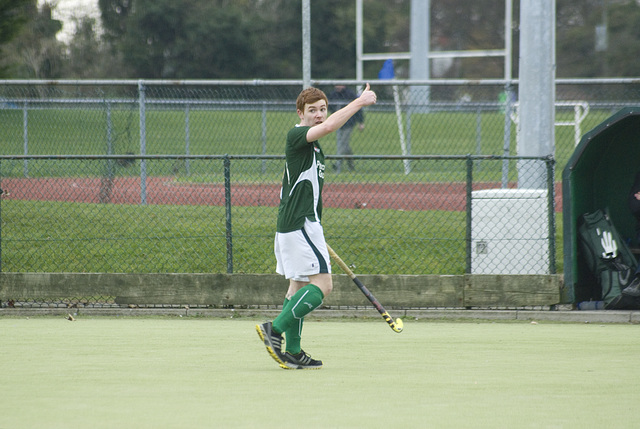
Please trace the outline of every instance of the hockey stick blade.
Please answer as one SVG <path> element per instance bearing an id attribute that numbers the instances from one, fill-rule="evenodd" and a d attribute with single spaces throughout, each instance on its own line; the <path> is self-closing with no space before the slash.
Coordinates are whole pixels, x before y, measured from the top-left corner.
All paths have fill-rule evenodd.
<path id="1" fill-rule="evenodd" d="M 331 257 L 334 259 L 341 268 L 354 282 L 365 296 L 382 316 L 394 332 L 400 333 L 403 329 L 403 322 L 399 317 L 394 321 L 393 319 L 386 310 L 373 295 L 368 289 L 357 277 L 352 271 L 327 243 L 327 248 Z"/>

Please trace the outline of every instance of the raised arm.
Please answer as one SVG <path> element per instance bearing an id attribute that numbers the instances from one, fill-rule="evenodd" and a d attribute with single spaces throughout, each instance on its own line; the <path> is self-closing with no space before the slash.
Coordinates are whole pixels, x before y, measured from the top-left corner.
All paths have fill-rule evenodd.
<path id="1" fill-rule="evenodd" d="M 317 140 L 337 130 L 341 127 L 355 114 L 362 108 L 376 103 L 377 99 L 375 92 L 371 91 L 369 83 L 367 83 L 364 90 L 361 95 L 346 106 L 331 115 L 322 123 L 312 127 L 307 133 L 307 141 L 310 142 Z"/>

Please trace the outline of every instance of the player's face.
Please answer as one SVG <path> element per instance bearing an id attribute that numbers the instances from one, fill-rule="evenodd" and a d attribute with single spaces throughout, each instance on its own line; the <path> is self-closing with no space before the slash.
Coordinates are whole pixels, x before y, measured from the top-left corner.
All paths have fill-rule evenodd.
<path id="1" fill-rule="evenodd" d="M 322 123 L 326 120 L 327 116 L 327 104 L 325 100 L 320 100 L 312 104 L 305 104 L 304 109 L 304 113 L 298 110 L 298 114 L 301 120 L 300 125 L 305 126 L 309 126 L 311 127 Z"/>

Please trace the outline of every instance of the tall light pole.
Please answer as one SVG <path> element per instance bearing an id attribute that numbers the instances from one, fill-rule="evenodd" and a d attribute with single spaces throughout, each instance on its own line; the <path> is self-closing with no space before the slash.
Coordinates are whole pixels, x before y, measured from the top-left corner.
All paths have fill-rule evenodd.
<path id="1" fill-rule="evenodd" d="M 430 76 L 429 62 L 430 38 L 430 0 L 412 0 L 411 5 L 411 9 L 410 26 L 411 30 L 410 37 L 410 49 L 411 53 L 410 66 L 410 78 L 413 80 L 428 80 Z"/>
<path id="2" fill-rule="evenodd" d="M 428 80 L 430 76 L 430 0 L 411 0 L 411 16 L 410 26 L 411 30 L 410 39 L 410 79 L 415 80 Z M 425 105 L 429 103 L 429 86 L 415 86 L 411 88 L 412 106 Z"/>
<path id="3" fill-rule="evenodd" d="M 360 82 L 363 78 L 363 5 L 362 0 L 356 0 L 356 79 Z"/>
<path id="4" fill-rule="evenodd" d="M 526 156 L 539 157 L 553 155 L 555 151 L 555 32 L 555 0 L 521 0 L 520 26 L 519 97 L 518 125 L 520 130 L 517 146 L 518 156 Z M 536 160 L 520 160 L 518 164 L 518 188 L 543 189 L 547 187 L 545 162 Z"/>
<path id="5" fill-rule="evenodd" d="M 303 83 L 303 87 L 307 88 L 311 86 L 311 22 L 310 24 L 311 15 L 310 0 L 303 0 L 302 5 L 302 41 Z"/>

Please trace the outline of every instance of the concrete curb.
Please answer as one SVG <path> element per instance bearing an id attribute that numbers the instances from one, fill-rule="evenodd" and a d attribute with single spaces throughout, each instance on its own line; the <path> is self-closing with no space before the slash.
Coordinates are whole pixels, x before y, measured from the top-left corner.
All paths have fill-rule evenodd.
<path id="1" fill-rule="evenodd" d="M 393 317 L 418 320 L 458 320 L 471 321 L 476 320 L 493 321 L 542 321 L 576 323 L 625 323 L 640 324 L 640 311 L 611 311 L 607 310 L 593 311 L 583 311 L 561 310 L 557 311 L 525 310 L 475 310 L 453 309 L 426 309 L 424 310 L 394 310 L 390 311 Z M 73 315 L 83 317 L 199 317 L 222 318 L 253 318 L 272 319 L 279 313 L 280 309 L 245 309 L 165 308 L 4 308 L 0 309 L 0 317 L 37 317 Z M 379 314 L 373 309 L 321 309 L 313 312 L 313 318 L 321 319 L 344 318 L 379 318 Z"/>

